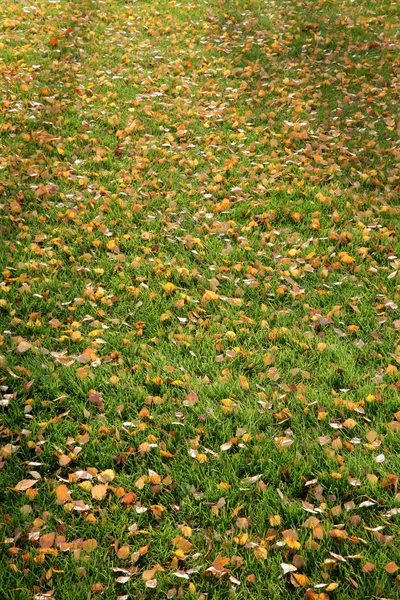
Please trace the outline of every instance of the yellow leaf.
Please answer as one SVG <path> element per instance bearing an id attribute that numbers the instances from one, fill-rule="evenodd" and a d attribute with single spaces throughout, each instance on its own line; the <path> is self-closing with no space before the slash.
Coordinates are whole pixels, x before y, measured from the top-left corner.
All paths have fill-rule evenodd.
<path id="1" fill-rule="evenodd" d="M 39 554 L 46 555 L 50 555 L 57 556 L 58 554 L 58 550 L 53 548 L 41 548 L 38 550 Z"/>
<path id="2" fill-rule="evenodd" d="M 178 288 L 173 283 L 167 282 L 163 287 L 164 291 L 168 294 L 170 294 L 176 290 Z"/>
<path id="3" fill-rule="evenodd" d="M 238 376 L 239 382 L 240 384 L 243 389 L 248 390 L 249 390 L 249 386 L 250 387 L 247 379 L 244 375 L 240 375 Z"/>
<path id="4" fill-rule="evenodd" d="M 296 581 L 299 586 L 305 586 L 309 584 L 309 578 L 302 574 L 296 573 L 292 573 L 291 575 Z"/>
<path id="5" fill-rule="evenodd" d="M 89 539 L 82 542 L 82 549 L 87 552 L 90 552 L 98 547 L 98 543 L 96 539 Z"/>
<path id="6" fill-rule="evenodd" d="M 234 541 L 238 544 L 240 545 L 244 545 L 248 542 L 249 536 L 249 534 L 247 533 L 243 533 L 239 535 L 234 537 Z"/>
<path id="7" fill-rule="evenodd" d="M 210 301 L 216 301 L 219 299 L 219 295 L 214 292 L 210 290 L 209 290 L 205 292 L 202 297 L 202 301 L 203 303 L 207 303 Z"/>
<path id="8" fill-rule="evenodd" d="M 153 569 L 145 570 L 142 574 L 142 579 L 146 581 L 151 580 L 154 576 L 156 572 L 156 570 L 154 567 Z"/>
<path id="9" fill-rule="evenodd" d="M 229 483 L 225 482 L 220 482 L 219 484 L 219 488 L 223 490 L 224 491 L 228 490 L 229 488 L 230 490 L 231 485 Z"/>
<path id="10" fill-rule="evenodd" d="M 92 488 L 92 484 L 91 482 L 86 480 L 78 484 L 78 486 L 86 492 L 91 492 Z"/>
<path id="11" fill-rule="evenodd" d="M 147 477 L 146 475 L 142 475 L 135 483 L 135 486 L 140 490 L 142 490 L 144 487 L 147 481 Z"/>
<path id="12" fill-rule="evenodd" d="M 259 546 L 254 548 L 254 554 L 257 559 L 261 560 L 265 560 L 267 557 L 267 550 L 265 547 Z"/>
<path id="13" fill-rule="evenodd" d="M 182 526 L 181 529 L 182 535 L 186 537 L 191 537 L 192 533 L 192 528 L 188 526 Z"/>
<path id="14" fill-rule="evenodd" d="M 289 548 L 297 550 L 301 548 L 301 546 L 299 542 L 292 537 L 288 537 L 284 536 L 286 537 L 284 538 Z"/>
<path id="15" fill-rule="evenodd" d="M 199 453 L 196 457 L 196 459 L 199 463 L 203 463 L 207 462 L 207 458 L 206 454 Z"/>
<path id="16" fill-rule="evenodd" d="M 391 364 L 389 364 L 386 369 L 386 373 L 390 376 L 397 376 L 398 374 L 398 370 L 396 366 Z"/>
<path id="17" fill-rule="evenodd" d="M 339 587 L 339 584 L 335 582 L 331 582 L 326 588 L 326 591 L 329 592 L 329 591 L 333 591 Z"/>
<path id="18" fill-rule="evenodd" d="M 111 469 L 107 469 L 107 470 L 101 472 L 98 476 L 98 480 L 102 483 L 107 483 L 114 480 L 115 476 L 115 472 Z"/>

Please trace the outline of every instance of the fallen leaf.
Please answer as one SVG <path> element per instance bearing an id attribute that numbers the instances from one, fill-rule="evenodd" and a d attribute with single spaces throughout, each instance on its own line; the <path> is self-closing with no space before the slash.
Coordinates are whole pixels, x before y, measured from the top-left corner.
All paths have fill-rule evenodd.
<path id="1" fill-rule="evenodd" d="M 11 488 L 15 491 L 23 491 L 27 490 L 37 483 L 37 480 L 33 479 L 32 480 L 24 479 L 17 483 L 17 485 L 13 488 Z"/>
<path id="2" fill-rule="evenodd" d="M 39 538 L 39 544 L 41 548 L 51 548 L 54 542 L 55 538 L 55 533 L 53 532 L 51 533 L 45 534 Z"/>
<path id="3" fill-rule="evenodd" d="M 98 484 L 94 486 L 93 487 L 91 491 L 92 493 L 92 498 L 100 501 L 104 499 L 107 494 L 108 486 L 105 484 Z"/>
<path id="4" fill-rule="evenodd" d="M 20 354 L 27 352 L 32 346 L 30 343 L 24 340 L 20 342 L 16 349 L 16 352 Z"/>
<path id="5" fill-rule="evenodd" d="M 391 561 L 384 567 L 384 569 L 387 573 L 392 574 L 396 572 L 399 568 L 395 562 Z"/>
<path id="6" fill-rule="evenodd" d="M 98 547 L 98 543 L 96 539 L 88 539 L 84 541 L 83 541 L 81 546 L 83 550 L 87 552 L 91 552 L 92 551 Z"/>
<path id="7" fill-rule="evenodd" d="M 68 489 L 66 485 L 62 484 L 57 486 L 55 490 L 56 492 L 57 500 L 61 502 L 66 502 L 70 500 L 70 494 Z"/>

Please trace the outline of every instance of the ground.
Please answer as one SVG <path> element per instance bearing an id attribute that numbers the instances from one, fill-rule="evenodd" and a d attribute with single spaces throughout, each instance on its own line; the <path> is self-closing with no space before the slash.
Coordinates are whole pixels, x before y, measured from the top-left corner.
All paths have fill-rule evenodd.
<path id="1" fill-rule="evenodd" d="M 19 0 L 3 4 L 0 46 L 1 132 L 0 437 L 0 536 L 2 600 L 72 600 L 161 598 L 226 599 L 337 599 L 400 598 L 399 563 L 400 359 L 398 91 L 400 15 L 396 1 L 199 0 L 194 3 L 161 0 L 49 1 L 26 4 Z"/>

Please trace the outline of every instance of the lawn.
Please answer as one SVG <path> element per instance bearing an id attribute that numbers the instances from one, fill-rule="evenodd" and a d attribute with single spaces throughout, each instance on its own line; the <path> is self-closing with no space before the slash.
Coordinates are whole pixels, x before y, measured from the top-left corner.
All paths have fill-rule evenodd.
<path id="1" fill-rule="evenodd" d="M 176 598 L 200 600 L 253 599 L 359 600 L 400 598 L 400 493 L 397 485 L 400 466 L 400 281 L 399 122 L 400 15 L 396 1 L 296 0 L 169 0 L 44 0 L 31 4 L 17 0 L 0 4 L 0 267 L 0 575 L 2 600 L 123 600 Z"/>

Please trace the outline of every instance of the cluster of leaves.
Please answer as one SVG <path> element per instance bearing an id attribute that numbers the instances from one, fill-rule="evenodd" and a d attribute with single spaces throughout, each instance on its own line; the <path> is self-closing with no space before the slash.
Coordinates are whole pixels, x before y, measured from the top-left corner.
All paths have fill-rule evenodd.
<path id="1" fill-rule="evenodd" d="M 48 1 L 29 6 L 18 0 L 0 8 L 2 14 L 0 142 L 1 235 L 0 332 L 0 537 L 2 597 L 12 600 L 171 598 L 303 598 L 310 600 L 399 597 L 399 365 L 399 173 L 398 122 L 399 13 L 396 1 L 214 0 L 181 3 L 171 0 Z"/>

